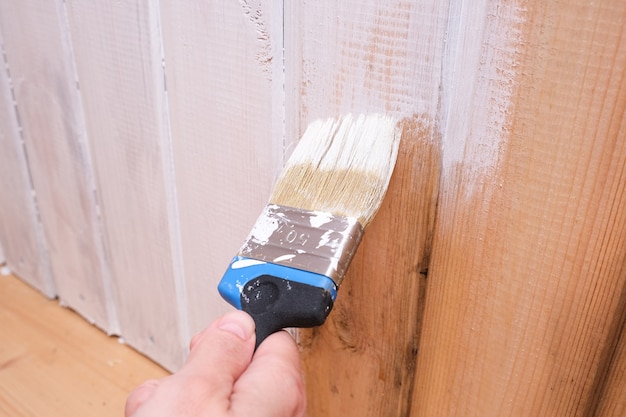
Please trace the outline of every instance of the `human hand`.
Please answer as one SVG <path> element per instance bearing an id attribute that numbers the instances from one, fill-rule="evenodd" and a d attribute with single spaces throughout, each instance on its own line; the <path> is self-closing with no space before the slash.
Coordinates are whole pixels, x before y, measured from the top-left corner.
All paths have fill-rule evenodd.
<path id="1" fill-rule="evenodd" d="M 300 417 L 305 415 L 305 396 L 297 347 L 292 337 L 284 331 L 270 335 L 254 353 L 255 340 L 253 320 L 246 312 L 236 311 L 217 319 L 191 341 L 189 358 L 183 367 L 173 375 L 157 380 L 147 381 L 133 390 L 126 401 L 125 417 L 174 417 L 221 416 Z"/>

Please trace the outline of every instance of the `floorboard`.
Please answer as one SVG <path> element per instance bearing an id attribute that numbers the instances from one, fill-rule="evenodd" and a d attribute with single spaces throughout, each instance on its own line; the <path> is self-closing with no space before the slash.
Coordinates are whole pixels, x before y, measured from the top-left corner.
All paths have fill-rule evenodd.
<path id="1" fill-rule="evenodd" d="M 110 337 L 69 309 L 61 307 L 56 300 L 50 300 L 13 276 L 0 276 L 0 417 L 27 417 L 122 416 L 127 393 L 144 380 L 168 375 L 165 370 L 124 344 L 119 343 L 118 338 Z"/>

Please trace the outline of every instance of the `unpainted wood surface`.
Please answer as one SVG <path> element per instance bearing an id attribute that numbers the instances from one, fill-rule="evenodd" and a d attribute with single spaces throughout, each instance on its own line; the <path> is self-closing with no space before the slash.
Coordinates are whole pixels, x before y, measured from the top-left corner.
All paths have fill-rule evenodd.
<path id="1" fill-rule="evenodd" d="M 168 1 L 161 2 L 165 60 L 176 182 L 176 192 L 187 299 L 184 307 L 189 313 L 189 335 L 197 332 L 220 313 L 232 308 L 219 297 L 216 287 L 232 257 L 237 253 L 269 197 L 272 183 L 282 164 L 283 147 L 282 118 L 282 25 L 280 3 L 269 1 L 214 2 L 198 1 Z"/>
<path id="2" fill-rule="evenodd" d="M 66 1 L 70 31 L 86 121 L 87 131 L 97 177 L 97 185 L 116 309 L 121 333 L 127 342 L 172 370 L 181 364 L 189 337 L 185 334 L 186 322 L 178 303 L 183 297 L 182 277 L 175 267 L 179 262 L 177 218 L 173 208 L 174 188 L 166 98 L 160 21 L 158 3 L 143 1 L 114 2 L 104 1 Z"/>
<path id="3" fill-rule="evenodd" d="M 133 388 L 145 380 L 167 376 L 165 370 L 130 348 L 119 343 L 116 338 L 108 337 L 101 331 L 80 318 L 75 312 L 61 307 L 57 301 L 47 300 L 14 276 L 0 276 L 0 417 L 85 417 L 122 416 L 126 397 Z"/>
<path id="4" fill-rule="evenodd" d="M 412 416 L 591 416 L 596 407 L 623 320 L 626 300 L 626 123 L 626 97 L 623 83 L 626 72 L 625 3 L 616 1 L 587 2 L 575 1 L 566 3 L 486 2 L 484 23 L 496 27 L 500 34 L 494 43 L 488 34 L 466 28 L 455 42 L 462 46 L 478 35 L 479 66 L 473 77 L 460 81 L 475 86 L 512 88 L 510 97 L 475 94 L 471 103 L 483 115 L 454 130 L 465 138 L 460 149 L 448 146 L 448 125 L 464 115 L 450 113 L 444 137 L 444 173 L 441 184 L 412 406 Z M 500 130 L 490 129 L 483 136 L 485 126 L 500 126 Z M 485 148 L 485 141 L 495 141 L 495 148 Z M 488 166 L 481 165 L 480 155 L 487 157 Z M 459 152 L 448 160 L 448 149 Z"/>
<path id="5" fill-rule="evenodd" d="M 607 376 L 604 381 L 601 387 L 601 391 L 595 416 L 600 417 L 620 417 L 626 415 L 626 319 L 622 326 L 618 344 L 612 355 L 611 361 Z"/>

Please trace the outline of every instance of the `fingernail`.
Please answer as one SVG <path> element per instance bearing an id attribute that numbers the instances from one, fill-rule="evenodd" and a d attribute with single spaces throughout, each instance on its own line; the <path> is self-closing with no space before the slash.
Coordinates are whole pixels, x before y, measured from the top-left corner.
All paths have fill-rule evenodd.
<path id="1" fill-rule="evenodd" d="M 233 334 L 245 341 L 249 339 L 254 331 L 254 323 L 251 317 L 247 313 L 240 311 L 236 311 L 227 314 L 221 318 L 218 328 Z"/>

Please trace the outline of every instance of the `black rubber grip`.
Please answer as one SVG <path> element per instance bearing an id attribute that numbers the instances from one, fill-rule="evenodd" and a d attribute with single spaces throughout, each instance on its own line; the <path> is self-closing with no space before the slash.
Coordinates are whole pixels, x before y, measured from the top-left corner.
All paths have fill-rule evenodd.
<path id="1" fill-rule="evenodd" d="M 318 326 L 324 323 L 333 306 L 333 302 L 330 292 L 322 288 L 269 275 L 262 275 L 246 283 L 241 293 L 241 302 L 242 310 L 253 316 L 256 326 L 256 350 L 266 337 L 284 328 L 295 327 L 305 328 Z"/>

